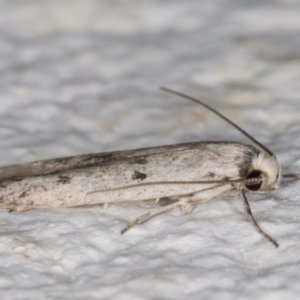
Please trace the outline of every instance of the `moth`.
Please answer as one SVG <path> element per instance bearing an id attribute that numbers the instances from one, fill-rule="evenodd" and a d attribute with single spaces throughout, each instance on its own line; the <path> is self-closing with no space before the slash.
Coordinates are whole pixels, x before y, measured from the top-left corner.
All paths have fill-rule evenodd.
<path id="1" fill-rule="evenodd" d="M 251 219 L 258 232 L 277 248 L 278 243 L 261 228 L 254 218 L 246 196 L 247 192 L 268 192 L 277 188 L 282 177 L 287 178 L 298 178 L 298 174 L 288 174 L 282 175 L 282 169 L 273 152 L 259 142 L 233 122 L 211 107 L 199 100 L 181 93 L 163 87 L 163 90 L 196 102 L 217 115 L 237 129 L 253 142 L 256 146 L 239 142 L 223 141 L 210 141 L 186 143 L 133 150 L 91 154 L 38 161 L 16 165 L 0 167 L 0 208 L 18 212 L 33 209 L 68 207 L 87 205 L 115 203 L 126 201 L 138 201 L 155 199 L 156 202 L 166 198 L 170 200 L 167 205 L 152 209 L 128 224 L 121 232 L 123 234 L 135 225 L 141 223 L 154 216 L 180 206 L 186 214 L 192 205 L 206 202 L 226 192 L 233 190 L 240 191 L 247 214 Z"/>

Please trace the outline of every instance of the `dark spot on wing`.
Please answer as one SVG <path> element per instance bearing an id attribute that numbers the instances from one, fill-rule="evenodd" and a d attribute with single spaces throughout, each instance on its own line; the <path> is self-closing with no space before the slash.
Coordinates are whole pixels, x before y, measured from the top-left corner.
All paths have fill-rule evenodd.
<path id="1" fill-rule="evenodd" d="M 66 184 L 71 182 L 71 178 L 69 176 L 62 175 L 58 176 L 57 184 L 58 183 Z"/>
<path id="2" fill-rule="evenodd" d="M 19 198 L 23 198 L 27 196 L 28 196 L 28 191 L 24 191 L 19 197 Z"/>
<path id="3" fill-rule="evenodd" d="M 215 173 L 211 172 L 208 172 L 207 175 L 209 178 L 214 178 L 215 177 Z"/>
<path id="4" fill-rule="evenodd" d="M 161 199 L 160 197 L 158 204 L 161 206 L 166 206 L 171 204 L 179 200 L 174 200 L 167 197 L 162 197 Z"/>
<path id="5" fill-rule="evenodd" d="M 148 176 L 146 174 L 136 171 L 135 170 L 132 176 L 133 181 L 134 180 L 140 180 L 138 179 L 143 180 Z"/>

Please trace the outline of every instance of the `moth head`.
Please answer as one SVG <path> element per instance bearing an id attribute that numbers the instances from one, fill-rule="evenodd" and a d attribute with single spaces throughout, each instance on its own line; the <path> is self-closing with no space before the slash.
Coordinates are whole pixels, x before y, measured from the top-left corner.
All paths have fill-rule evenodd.
<path id="1" fill-rule="evenodd" d="M 252 160 L 250 169 L 246 178 L 247 179 L 252 179 L 253 177 L 253 182 L 250 180 L 247 182 L 245 182 L 245 188 L 250 191 L 271 191 L 277 188 L 280 182 L 281 178 L 281 173 L 282 169 L 277 160 L 275 156 L 271 156 L 265 153 L 261 152 L 259 154 L 254 156 Z"/>

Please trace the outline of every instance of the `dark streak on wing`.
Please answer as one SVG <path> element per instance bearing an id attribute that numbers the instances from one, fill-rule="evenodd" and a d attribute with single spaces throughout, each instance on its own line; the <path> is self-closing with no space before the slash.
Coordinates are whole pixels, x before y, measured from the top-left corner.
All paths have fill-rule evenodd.
<path id="1" fill-rule="evenodd" d="M 59 174 L 66 171 L 74 169 L 85 168 L 96 166 L 113 165 L 121 163 L 135 164 L 147 164 L 148 162 L 147 158 L 157 155 L 164 154 L 171 152 L 198 148 L 203 147 L 208 144 L 232 144 L 246 147 L 251 154 L 251 151 L 259 152 L 256 148 L 252 146 L 238 142 L 222 141 L 215 141 L 209 142 L 198 142 L 161 146 L 134 150 L 120 151 L 82 155 L 45 160 L 22 164 L 17 165 L 5 166 L 0 168 L 0 184 L 5 181 L 13 179 L 16 180 L 21 180 L 26 177 L 39 176 L 53 174 Z M 245 172 L 241 162 L 241 173 Z M 250 159 L 249 154 L 246 159 Z"/>

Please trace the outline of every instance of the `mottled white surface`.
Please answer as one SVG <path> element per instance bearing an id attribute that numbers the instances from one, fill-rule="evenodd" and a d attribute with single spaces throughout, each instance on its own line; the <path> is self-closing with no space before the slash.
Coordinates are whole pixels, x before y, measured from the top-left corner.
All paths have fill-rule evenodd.
<path id="1" fill-rule="evenodd" d="M 300 51 L 300 5 L 298 1 L 241 1 L 235 0 L 187 1 L 98 1 L 86 0 L 16 1 L 2 0 L 0 6 L 0 164 L 4 165 L 54 157 L 210 139 L 245 140 L 239 133 L 196 105 L 159 91 L 161 85 L 171 87 L 202 99 L 219 109 L 272 149 L 288 171 L 300 172 Z M 282 183 L 279 190 L 271 194 L 249 196 L 254 214 L 262 227 L 280 243 L 280 249 L 263 240 L 243 214 L 242 202 L 238 196 L 222 197 L 197 207 L 190 214 L 183 216 L 179 210 L 171 211 L 133 229 L 123 236 L 118 232 L 131 220 L 154 205 L 150 203 L 112 205 L 107 211 L 99 206 L 81 208 L 31 211 L 15 214 L 0 210 L 0 299 L 255 299 L 298 299 L 300 291 L 300 182 Z"/>

